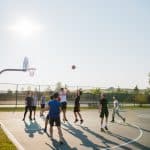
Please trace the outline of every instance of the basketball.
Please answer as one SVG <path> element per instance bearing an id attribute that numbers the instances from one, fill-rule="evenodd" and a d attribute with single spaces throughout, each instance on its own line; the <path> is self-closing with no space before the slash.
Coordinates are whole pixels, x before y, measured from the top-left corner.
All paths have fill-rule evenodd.
<path id="1" fill-rule="evenodd" d="M 77 68 L 76 67 L 75 65 L 72 65 L 72 68 L 73 70 Z"/>

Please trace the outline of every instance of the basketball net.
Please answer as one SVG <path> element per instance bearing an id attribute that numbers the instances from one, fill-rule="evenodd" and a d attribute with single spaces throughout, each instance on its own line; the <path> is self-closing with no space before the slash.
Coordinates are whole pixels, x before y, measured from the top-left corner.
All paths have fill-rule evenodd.
<path id="1" fill-rule="evenodd" d="M 37 69 L 33 68 L 28 68 L 27 70 L 29 73 L 30 77 L 33 77 L 35 73 L 35 70 Z"/>

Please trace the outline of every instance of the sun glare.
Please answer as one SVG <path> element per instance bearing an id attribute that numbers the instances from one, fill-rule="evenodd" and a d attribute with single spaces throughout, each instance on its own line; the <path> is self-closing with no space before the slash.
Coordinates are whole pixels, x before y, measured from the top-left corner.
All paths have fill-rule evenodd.
<path id="1" fill-rule="evenodd" d="M 11 30 L 12 30 L 21 35 L 27 37 L 34 35 L 32 34 L 40 30 L 40 26 L 38 25 L 37 25 L 31 21 L 26 19 L 21 20 L 17 21 L 15 25 L 11 26 Z"/>

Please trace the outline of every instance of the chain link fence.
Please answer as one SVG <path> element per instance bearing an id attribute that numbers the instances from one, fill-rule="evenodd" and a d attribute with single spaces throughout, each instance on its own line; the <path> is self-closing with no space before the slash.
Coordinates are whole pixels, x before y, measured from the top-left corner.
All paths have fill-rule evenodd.
<path id="1" fill-rule="evenodd" d="M 59 84 L 53 85 L 48 85 L 28 84 L 20 84 L 4 83 L 0 83 L 0 106 L 7 106 L 9 105 L 18 107 L 19 106 L 24 106 L 25 102 L 25 98 L 28 91 L 36 92 L 38 96 L 38 106 L 40 103 L 40 98 L 43 93 L 46 97 L 47 101 L 51 98 L 50 97 L 54 92 L 59 91 L 59 90 L 62 86 Z M 119 92 L 105 88 L 100 88 L 88 86 L 66 86 L 68 85 L 63 86 L 63 87 L 67 88 L 69 92 L 68 92 L 67 96 L 68 104 L 73 106 L 75 98 L 77 89 L 82 89 L 83 93 L 81 97 L 81 98 L 80 102 L 82 106 L 92 106 L 97 107 L 99 103 L 100 95 L 101 92 L 103 92 L 107 93 L 107 98 L 109 102 L 109 105 L 111 108 L 112 104 L 112 97 L 115 96 L 121 102 L 122 106 L 127 104 L 136 106 L 135 105 L 137 104 L 135 98 L 135 94 L 133 94 L 132 90 L 129 92 Z M 150 103 L 150 96 L 148 100 L 143 103 L 148 104 Z"/>

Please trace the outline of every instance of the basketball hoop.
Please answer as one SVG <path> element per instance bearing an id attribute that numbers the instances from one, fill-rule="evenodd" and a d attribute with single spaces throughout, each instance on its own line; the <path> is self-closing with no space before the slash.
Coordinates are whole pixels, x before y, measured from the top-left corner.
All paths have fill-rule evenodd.
<path id="1" fill-rule="evenodd" d="M 30 77 L 33 77 L 35 73 L 35 70 L 37 69 L 33 68 L 28 68 L 27 70 L 29 73 Z"/>

